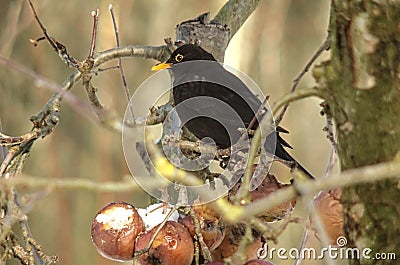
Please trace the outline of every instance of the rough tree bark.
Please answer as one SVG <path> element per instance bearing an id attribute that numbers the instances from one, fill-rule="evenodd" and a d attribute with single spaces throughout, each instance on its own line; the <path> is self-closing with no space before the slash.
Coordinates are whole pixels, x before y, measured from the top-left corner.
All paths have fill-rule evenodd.
<path id="1" fill-rule="evenodd" d="M 326 98 L 332 116 L 336 120 L 340 162 L 342 170 L 393 160 L 400 149 L 400 64 L 400 1 L 390 1 L 350 0 L 346 1 L 332 0 L 330 28 L 331 38 L 331 59 L 315 69 L 314 74 L 319 85 L 329 92 L 330 98 Z M 342 198 L 344 208 L 346 237 L 349 241 L 347 246 L 355 246 L 360 249 L 371 248 L 372 254 L 382 252 L 396 252 L 400 247 L 400 227 L 397 222 L 400 215 L 400 190 L 396 178 L 371 184 L 358 185 L 345 189 Z M 350 264 L 388 264 L 386 260 L 350 260 Z"/>
<path id="2" fill-rule="evenodd" d="M 257 7 L 260 0 L 231 0 L 226 3 L 219 11 L 217 15 L 211 21 L 209 13 L 203 14 L 196 18 L 178 24 L 176 28 L 176 40 L 179 41 L 191 42 L 195 41 L 199 41 L 202 47 L 213 54 L 218 61 L 223 62 L 225 51 L 231 39 L 245 22 L 252 13 Z"/>

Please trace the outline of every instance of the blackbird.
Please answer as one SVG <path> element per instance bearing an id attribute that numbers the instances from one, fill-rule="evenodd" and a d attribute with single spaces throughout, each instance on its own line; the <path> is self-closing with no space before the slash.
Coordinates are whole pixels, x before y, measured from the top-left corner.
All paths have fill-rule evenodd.
<path id="1" fill-rule="evenodd" d="M 259 98 L 236 76 L 224 68 L 216 60 L 212 54 L 195 44 L 186 44 L 177 48 L 166 62 L 155 65 L 151 70 L 159 70 L 168 68 L 173 74 L 174 78 L 172 92 L 177 114 L 185 127 L 199 139 L 206 137 L 211 138 L 219 148 L 228 148 L 237 142 L 243 134 L 238 128 L 248 128 L 262 104 Z M 278 126 L 275 131 L 266 137 L 264 148 L 269 153 L 273 153 L 286 164 L 298 169 L 311 179 L 315 178 L 302 166 L 286 151 L 285 147 L 292 148 L 278 133 L 289 133 L 284 129 Z M 256 130 L 258 126 L 258 118 L 250 129 Z"/>

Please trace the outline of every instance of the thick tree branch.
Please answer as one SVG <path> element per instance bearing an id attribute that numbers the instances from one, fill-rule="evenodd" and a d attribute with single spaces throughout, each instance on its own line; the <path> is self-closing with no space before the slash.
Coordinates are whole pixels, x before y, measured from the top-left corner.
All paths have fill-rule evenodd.
<path id="1" fill-rule="evenodd" d="M 114 59 L 125 57 L 139 57 L 147 59 L 154 59 L 160 61 L 166 61 L 171 54 L 167 46 L 168 45 L 156 46 L 129 45 L 131 46 L 123 46 L 111 49 L 101 52 L 97 53 L 94 58 L 95 62 L 94 63 L 94 67 L 97 67 L 103 63 L 108 61 Z"/>
<path id="2" fill-rule="evenodd" d="M 261 0 L 230 0 L 222 7 L 218 13 L 214 18 L 214 20 L 222 24 L 226 24 L 230 29 L 230 34 L 229 39 L 231 39 L 245 22 L 247 19 L 257 7 L 260 1 Z"/>

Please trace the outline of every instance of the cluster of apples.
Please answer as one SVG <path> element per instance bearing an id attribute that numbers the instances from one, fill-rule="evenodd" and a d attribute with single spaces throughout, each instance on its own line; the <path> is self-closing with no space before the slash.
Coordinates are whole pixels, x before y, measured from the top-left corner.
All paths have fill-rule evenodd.
<path id="1" fill-rule="evenodd" d="M 162 204 L 154 205 L 146 209 L 136 209 L 133 205 L 123 202 L 115 202 L 107 205 L 98 212 L 93 221 L 91 230 L 92 240 L 98 252 L 103 256 L 109 259 L 120 261 L 129 261 L 134 259 L 134 253 L 143 252 L 139 257 L 139 264 L 191 264 L 193 257 L 194 247 L 192 238 L 187 229 L 181 224 L 173 220 L 178 213 L 171 215 L 153 240 L 150 249 L 146 249 L 164 218 L 165 214 Z"/>
<path id="2" fill-rule="evenodd" d="M 172 265 L 192 265 L 194 254 L 194 241 L 200 233 L 203 241 L 210 251 L 213 262 L 203 264 L 214 265 L 223 264 L 224 259 L 230 257 L 236 252 L 245 233 L 245 225 L 240 223 L 225 225 L 220 215 L 216 212 L 211 204 L 201 204 L 192 206 L 192 214 L 183 214 L 176 211 L 169 215 L 170 208 L 165 204 L 154 204 L 145 209 L 137 208 L 125 202 L 115 202 L 107 205 L 97 213 L 92 224 L 92 240 L 98 252 L 106 258 L 119 261 L 128 261 L 136 258 L 140 265 L 151 265 L 155 264 Z M 264 198 L 279 189 L 286 187 L 289 184 L 283 184 L 276 180 L 274 176 L 268 175 L 261 185 L 251 193 L 251 200 L 253 201 Z M 260 234 L 254 231 L 253 236 L 254 240 L 246 251 L 246 265 L 273 265 L 270 261 L 256 259 L 258 252 L 263 246 Z M 271 209 L 257 217 L 267 222 L 279 220 L 293 211 L 296 201 L 292 200 Z M 318 210 L 326 214 L 321 216 L 324 221 L 334 215 L 338 215 L 321 209 L 326 208 L 332 209 L 331 202 L 321 198 L 329 198 L 333 196 L 318 196 L 315 206 Z M 231 189 L 227 198 L 234 203 L 234 198 L 240 187 L 240 183 Z M 334 233 L 328 233 L 333 239 L 337 234 L 336 229 Z M 194 225 L 192 220 L 198 220 L 198 225 Z M 329 202 L 329 207 L 320 202 Z M 168 214 L 168 220 L 161 224 Z M 199 227 L 201 231 L 194 232 Z"/>
<path id="3" fill-rule="evenodd" d="M 176 212 L 172 214 L 166 222 L 159 228 L 167 213 L 163 204 L 152 205 L 145 209 L 136 209 L 133 205 L 123 202 L 113 202 L 102 208 L 95 217 L 91 229 L 92 240 L 98 252 L 106 258 L 118 261 L 132 261 L 136 252 L 139 264 L 144 265 L 162 264 L 167 265 L 188 265 L 192 264 L 194 253 L 193 239 L 195 235 L 195 228 L 190 215 L 183 216 Z M 232 255 L 237 249 L 244 230 L 241 226 L 225 226 L 218 214 L 207 205 L 192 206 L 199 224 L 203 240 L 211 252 L 214 261 L 206 264 L 211 265 L 224 264 L 223 259 Z M 258 251 L 262 244 L 259 236 L 249 249 L 247 255 L 249 260 L 245 265 L 271 265 L 272 263 L 261 260 L 255 260 Z"/>

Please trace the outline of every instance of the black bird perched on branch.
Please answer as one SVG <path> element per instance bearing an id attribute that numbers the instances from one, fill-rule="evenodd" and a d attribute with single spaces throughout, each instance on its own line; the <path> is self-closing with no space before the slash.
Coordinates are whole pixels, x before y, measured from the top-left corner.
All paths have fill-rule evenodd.
<path id="1" fill-rule="evenodd" d="M 211 137 L 219 148 L 228 148 L 237 142 L 243 134 L 238 128 L 248 128 L 255 116 L 262 107 L 262 101 L 236 76 L 222 67 L 215 59 L 212 54 L 206 51 L 196 44 L 186 44 L 177 48 L 166 62 L 158 64 L 151 70 L 171 69 L 174 76 L 172 92 L 177 113 L 185 127 L 198 138 Z M 267 136 L 264 146 L 268 153 L 275 152 L 275 156 L 285 161 L 287 165 L 297 168 L 310 178 L 314 179 L 312 175 L 287 152 L 284 147 L 292 148 L 280 137 L 279 133 L 289 133 L 281 127 L 277 127 L 272 134 Z M 258 126 L 257 120 L 250 129 L 255 130 Z M 271 142 L 276 143 L 271 147 Z"/>

